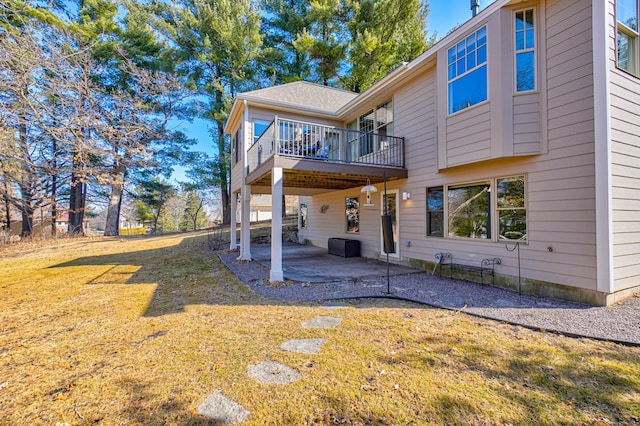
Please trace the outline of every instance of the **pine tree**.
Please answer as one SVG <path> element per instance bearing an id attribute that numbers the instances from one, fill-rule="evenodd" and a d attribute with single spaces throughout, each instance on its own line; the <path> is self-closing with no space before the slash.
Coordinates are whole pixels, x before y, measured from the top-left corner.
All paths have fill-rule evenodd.
<path id="1" fill-rule="evenodd" d="M 334 85 L 338 83 L 337 79 L 347 57 L 349 36 L 347 25 L 350 19 L 350 0 L 311 0 L 308 12 L 309 26 L 300 34 L 294 42 L 296 49 L 307 54 L 311 58 L 313 65 L 313 76 L 314 80 L 325 85 Z"/>
<path id="2" fill-rule="evenodd" d="M 295 47 L 295 42 L 299 35 L 310 27 L 309 10 L 310 6 L 308 0 L 264 0 L 262 6 L 265 11 L 263 15 L 264 49 L 263 48 L 264 60 L 262 64 L 264 77 L 270 85 L 292 82 L 311 78 L 311 67 L 309 53 Z"/>
<path id="3" fill-rule="evenodd" d="M 178 67 L 186 76 L 197 92 L 207 98 L 207 104 L 201 112 L 202 117 L 211 120 L 213 124 L 212 137 L 217 150 L 215 175 L 221 192 L 224 223 L 230 223 L 230 195 L 229 190 L 230 168 L 230 143 L 223 130 L 226 119 L 236 92 L 244 87 L 252 88 L 251 84 L 257 73 L 256 65 L 261 53 L 262 37 L 260 33 L 260 16 L 250 0 L 183 0 L 179 3 L 170 5 L 160 1 L 154 2 L 151 9 L 156 14 L 156 26 L 178 49 L 176 57 L 181 57 L 183 61 Z"/>
<path id="4" fill-rule="evenodd" d="M 345 89 L 357 92 L 364 91 L 404 62 L 409 62 L 425 51 L 432 42 L 428 40 L 426 28 L 428 11 L 427 3 L 423 0 L 355 0 L 354 5 L 354 17 L 348 24 L 351 40 L 349 51 L 349 60 L 351 67 L 349 74 L 343 79 Z"/>

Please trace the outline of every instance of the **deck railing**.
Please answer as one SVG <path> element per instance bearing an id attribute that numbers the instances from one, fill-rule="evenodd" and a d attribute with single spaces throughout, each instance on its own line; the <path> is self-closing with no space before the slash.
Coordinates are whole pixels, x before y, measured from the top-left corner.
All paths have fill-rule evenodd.
<path id="1" fill-rule="evenodd" d="M 404 151 L 404 138 L 391 136 L 382 133 L 364 132 L 312 123 L 282 119 L 276 117 L 258 140 L 248 149 L 248 172 L 251 172 L 272 156 L 283 156 L 341 163 L 353 163 L 402 168 L 405 166 Z"/>

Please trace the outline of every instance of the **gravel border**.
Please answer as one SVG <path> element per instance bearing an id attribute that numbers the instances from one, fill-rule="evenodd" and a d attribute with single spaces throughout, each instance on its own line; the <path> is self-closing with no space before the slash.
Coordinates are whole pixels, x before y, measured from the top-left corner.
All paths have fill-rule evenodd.
<path id="1" fill-rule="evenodd" d="M 311 283 L 288 281 L 272 285 L 268 280 L 269 269 L 254 261 L 237 261 L 237 251 L 218 253 L 221 261 L 246 284 L 258 294 L 270 299 L 288 302 L 313 302 L 367 298 L 393 298 L 466 313 L 480 317 L 496 320 L 537 330 L 557 333 L 573 337 L 583 337 L 614 342 L 631 346 L 640 346 L 640 294 L 612 306 L 602 307 L 528 295 L 520 295 L 514 291 L 451 278 L 440 277 L 426 273 L 395 276 L 390 277 L 390 294 L 387 294 L 387 280 L 368 279 L 326 283 Z"/>

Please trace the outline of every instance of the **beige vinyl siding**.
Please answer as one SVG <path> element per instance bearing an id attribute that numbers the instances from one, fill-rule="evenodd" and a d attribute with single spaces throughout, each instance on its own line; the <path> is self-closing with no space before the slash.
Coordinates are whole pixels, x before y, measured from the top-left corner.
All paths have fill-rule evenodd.
<path id="1" fill-rule="evenodd" d="M 547 154 L 479 161 L 490 147 L 491 133 L 488 122 L 493 102 L 477 106 L 451 117 L 440 117 L 444 120 L 439 127 L 436 107 L 443 108 L 447 104 L 436 101 L 437 73 L 434 66 L 396 89 L 393 96 L 396 135 L 405 137 L 408 179 L 391 183 L 388 188 L 411 192 L 411 199 L 399 202 L 400 233 L 399 248 L 402 259 L 418 259 L 432 261 L 437 252 L 450 251 L 457 261 L 479 264 L 483 258 L 500 257 L 503 263 L 495 269 L 500 274 L 518 276 L 518 262 L 515 253 L 508 253 L 503 242 L 450 238 L 426 237 L 426 187 L 483 181 L 495 177 L 525 174 L 527 181 L 527 208 L 529 243 L 521 245 L 521 277 L 596 290 L 595 195 L 595 170 L 591 50 L 581 47 L 580 53 L 569 52 L 572 47 L 592 44 L 581 39 L 591 26 L 590 9 L 578 1 L 565 1 L 546 2 L 547 11 L 546 42 L 552 52 L 541 75 L 548 75 L 546 98 L 538 94 L 518 95 L 508 103 L 514 106 L 514 140 L 525 145 L 515 149 L 514 154 L 524 154 L 528 148 L 524 134 L 532 140 L 530 148 L 538 153 L 541 146 L 533 146 L 546 136 L 548 140 Z M 361 209 L 361 233 L 356 235 L 344 233 L 344 198 L 350 194 L 358 194 L 358 188 L 311 197 L 309 204 L 310 226 L 303 236 L 324 247 L 330 236 L 351 237 L 361 240 L 364 255 L 375 257 L 380 253 L 379 232 L 379 193 L 374 210 Z M 447 144 L 447 161 L 464 161 L 464 156 L 475 157 L 471 164 L 437 170 L 437 128 L 446 126 Z M 542 132 L 542 126 L 529 125 L 541 121 L 542 114 L 538 108 L 548 107 L 549 127 L 537 140 L 531 135 Z M 566 38 L 561 33 L 567 29 L 565 23 L 570 17 L 575 28 L 571 28 L 572 37 Z M 324 215 L 318 213 L 323 203 L 331 206 Z M 576 73 L 579 84 L 567 76 L 568 70 Z M 575 104 L 568 106 L 566 99 Z"/>
<path id="2" fill-rule="evenodd" d="M 528 166 L 528 202 L 529 230 L 532 248 L 537 248 L 529 256 L 533 267 L 540 270 L 535 274 L 541 279 L 596 290 L 595 179 L 595 168 L 591 22 L 591 8 L 582 1 L 546 1 L 546 54 L 548 137 L 548 154 L 533 157 Z M 545 245 L 553 248 L 553 252 L 545 252 Z"/>
<path id="3" fill-rule="evenodd" d="M 515 95 L 509 86 L 509 96 L 491 97 L 491 101 L 450 116 L 446 116 L 446 98 L 442 99 L 444 82 L 438 79 L 442 64 L 425 69 L 393 89 L 395 134 L 405 138 L 406 162 L 409 173 L 408 179 L 389 183 L 389 190 L 399 189 L 400 248 L 401 260 L 416 259 L 433 261 L 436 252 L 451 252 L 458 262 L 479 264 L 483 258 L 500 257 L 503 263 L 495 268 L 498 274 L 510 275 L 517 284 L 518 260 L 515 253 L 506 251 L 504 242 L 426 236 L 426 188 L 435 186 L 463 184 L 516 175 L 525 175 L 527 184 L 528 243 L 520 246 L 521 274 L 524 279 L 539 280 L 596 291 L 596 230 L 593 60 L 591 33 L 591 6 L 580 0 L 541 1 L 538 6 L 542 17 L 540 31 L 545 50 L 540 52 L 540 92 Z M 613 108 L 613 195 L 616 278 L 626 286 L 638 283 L 634 265 L 640 262 L 636 253 L 640 253 L 640 201 L 640 131 L 634 123 L 640 123 L 640 104 L 628 100 Z M 308 198 L 309 227 L 300 235 L 325 248 L 329 237 L 355 238 L 361 241 L 363 256 L 377 257 L 380 253 L 380 193 L 374 194 L 376 208 L 361 208 L 359 234 L 345 234 L 345 197 L 352 195 L 362 196 L 357 187 L 350 190 L 327 193 Z M 621 99 L 633 99 L 630 93 L 621 91 L 632 77 L 618 73 L 612 80 L 618 91 L 615 96 Z M 507 150 L 492 153 L 491 149 L 510 142 L 513 129 L 513 155 Z M 511 25 L 502 25 L 500 37 L 506 41 L 511 36 Z M 490 72 L 489 88 L 502 83 Z M 411 193 L 411 200 L 400 200 L 403 190 Z M 318 213 L 322 205 L 330 206 L 325 214 Z M 496 23 L 501 21 L 488 16 L 489 22 Z M 511 9 L 503 13 L 511 19 Z M 504 66 L 512 70 L 512 63 Z"/>
<path id="4" fill-rule="evenodd" d="M 241 152 L 238 157 L 239 161 L 231 166 L 230 185 L 230 190 L 231 194 L 241 192 L 242 184 L 242 174 L 244 167 L 244 158 L 246 154 L 243 150 L 243 146 L 244 132 L 243 127 L 241 122 L 238 126 L 240 130 L 239 135 L 240 140 L 238 144 L 238 147 Z M 232 137 L 237 130 L 235 128 Z M 232 200 L 236 199 L 232 197 Z"/>
<path id="5" fill-rule="evenodd" d="M 616 68 L 616 54 L 615 47 L 616 39 L 614 10 L 615 2 L 609 0 L 609 48 L 610 81 L 611 171 L 611 198 L 612 206 L 614 286 L 616 291 L 635 286 L 640 285 L 640 80 Z"/>
<path id="6" fill-rule="evenodd" d="M 400 246 L 401 255 L 407 257 L 419 257 L 426 249 L 424 237 L 426 233 L 425 211 L 426 199 L 425 183 L 433 178 L 434 172 L 437 168 L 436 87 L 436 71 L 433 67 L 427 72 L 422 74 L 414 81 L 400 88 L 394 95 L 396 133 L 405 138 L 406 164 L 410 178 L 398 184 L 401 186 L 399 208 L 401 242 Z M 411 200 L 403 201 L 401 195 L 402 191 L 411 192 Z M 406 241 L 411 241 L 411 247 L 405 247 Z"/>
<path id="7" fill-rule="evenodd" d="M 321 247 L 327 247 L 328 238 L 334 237 L 354 239 L 360 241 L 361 251 L 362 256 L 374 258 L 378 258 L 380 254 L 380 195 L 382 191 L 382 185 L 377 185 L 379 192 L 372 194 L 372 199 L 375 205 L 374 207 L 363 207 L 365 194 L 360 193 L 360 187 L 342 191 L 336 191 L 311 197 L 304 197 L 300 202 L 307 202 L 309 216 L 307 228 L 300 231 L 300 237 L 310 241 L 315 245 Z M 359 217 L 360 229 L 359 233 L 346 233 L 346 209 L 345 201 L 347 197 L 360 197 L 360 213 Z M 388 184 L 388 190 L 396 188 L 396 184 Z M 324 213 L 320 213 L 322 206 L 329 206 Z"/>
<path id="8" fill-rule="evenodd" d="M 542 138 L 541 123 L 541 107 L 540 96 L 537 92 L 533 94 L 527 94 L 517 95 L 513 97 L 513 114 L 514 118 L 513 133 L 514 155 L 537 154 L 541 152 L 541 142 Z"/>
<path id="9" fill-rule="evenodd" d="M 481 105 L 472 107 L 448 118 L 446 126 L 447 156 L 447 166 L 451 167 L 457 165 L 470 163 L 478 161 L 487 160 L 491 158 L 491 103 L 485 103 Z"/>

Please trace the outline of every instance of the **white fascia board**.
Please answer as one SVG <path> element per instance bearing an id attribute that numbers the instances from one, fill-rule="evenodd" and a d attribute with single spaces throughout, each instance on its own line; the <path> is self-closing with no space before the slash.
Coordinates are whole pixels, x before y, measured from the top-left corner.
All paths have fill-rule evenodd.
<path id="1" fill-rule="evenodd" d="M 231 134 L 231 129 L 234 127 L 238 120 L 237 115 L 242 113 L 242 109 L 244 106 L 244 102 L 240 101 L 236 96 L 230 112 L 226 122 L 225 123 L 223 131 L 226 134 Z"/>

